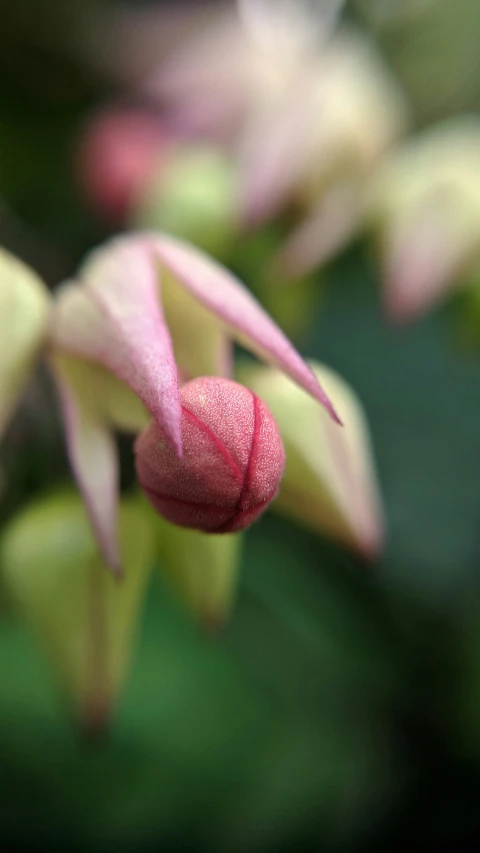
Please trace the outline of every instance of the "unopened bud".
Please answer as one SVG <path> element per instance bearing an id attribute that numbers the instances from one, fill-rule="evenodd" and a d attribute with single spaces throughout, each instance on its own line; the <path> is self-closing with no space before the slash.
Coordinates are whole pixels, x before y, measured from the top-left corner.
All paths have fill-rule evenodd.
<path id="1" fill-rule="evenodd" d="M 82 192 L 101 217 L 113 224 L 117 224 L 125 219 L 137 196 L 155 169 L 159 170 L 165 151 L 169 146 L 168 134 L 157 116 L 138 108 L 109 107 L 91 118 L 81 136 L 77 153 L 77 174 Z"/>
<path id="2" fill-rule="evenodd" d="M 227 533 L 246 528 L 261 514 L 276 495 L 283 472 L 285 460 L 283 446 L 276 423 L 265 403 L 249 390 L 233 381 L 203 376 L 186 384 L 181 390 L 182 410 L 181 426 L 183 457 L 178 459 L 172 445 L 156 422 L 152 422 L 140 435 L 135 444 L 137 473 L 141 485 L 154 508 L 168 520 L 178 525 L 215 533 Z"/>
<path id="3" fill-rule="evenodd" d="M 133 227 L 142 229 L 163 231 L 188 240 L 216 257 L 224 257 L 230 250 L 236 229 L 235 212 L 236 179 L 233 159 L 222 150 L 210 144 L 176 144 L 169 153 L 168 158 L 161 158 L 158 162 L 158 168 L 153 171 L 139 193 L 130 218 Z"/>

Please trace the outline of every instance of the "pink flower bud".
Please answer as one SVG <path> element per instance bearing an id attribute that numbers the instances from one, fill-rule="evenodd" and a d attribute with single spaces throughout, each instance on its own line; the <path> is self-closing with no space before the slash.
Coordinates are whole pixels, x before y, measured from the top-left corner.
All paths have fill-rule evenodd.
<path id="1" fill-rule="evenodd" d="M 81 137 L 77 153 L 77 174 L 82 191 L 87 199 L 103 218 L 112 224 L 116 224 L 124 220 L 136 198 L 145 185 L 159 160 L 163 157 L 170 144 L 167 132 L 158 117 L 138 108 L 108 107 L 91 118 Z"/>
<path id="2" fill-rule="evenodd" d="M 212 377 L 203 377 L 187 383 L 181 390 L 182 411 L 181 430 L 184 456 L 178 460 L 172 445 L 156 422 L 152 422 L 137 439 L 135 446 L 137 472 L 141 486 L 155 509 L 168 520 L 178 525 L 215 533 L 229 533 L 249 526 L 266 508 L 277 492 L 284 468 L 284 450 L 276 423 L 264 402 L 249 390 L 233 381 Z"/>

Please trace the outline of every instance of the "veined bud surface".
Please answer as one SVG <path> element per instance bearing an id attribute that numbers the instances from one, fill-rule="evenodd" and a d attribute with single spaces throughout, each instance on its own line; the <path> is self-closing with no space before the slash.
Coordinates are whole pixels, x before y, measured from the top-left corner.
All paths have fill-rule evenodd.
<path id="1" fill-rule="evenodd" d="M 185 384 L 181 390 L 182 412 L 181 425 L 183 456 L 178 459 L 172 446 L 156 422 L 152 422 L 139 436 L 135 445 L 137 474 L 142 487 L 156 511 L 175 524 L 214 533 L 229 533 L 247 527 L 261 514 L 276 495 L 284 469 L 285 459 L 283 445 L 275 420 L 264 402 L 252 392 L 234 381 L 211 377 L 202 377 Z"/>

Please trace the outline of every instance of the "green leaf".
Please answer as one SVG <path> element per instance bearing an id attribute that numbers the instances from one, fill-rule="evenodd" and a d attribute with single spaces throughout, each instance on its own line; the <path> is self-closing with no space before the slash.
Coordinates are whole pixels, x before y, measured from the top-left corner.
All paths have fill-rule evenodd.
<path id="1" fill-rule="evenodd" d="M 122 687 L 127 671 L 136 624 L 138 620 L 152 562 L 152 540 L 148 523 L 133 502 L 123 502 L 119 522 L 122 554 L 126 575 L 120 582 L 113 579 L 100 559 L 81 499 L 74 492 L 53 495 L 35 503 L 16 516 L 4 532 L 0 544 L 0 557 L 5 587 L 17 608 L 32 626 L 76 714 L 86 729 L 95 729 L 106 724 Z"/>
<path id="2" fill-rule="evenodd" d="M 171 524 L 160 516 L 155 514 L 153 524 L 155 529 L 160 566 L 164 575 L 174 592 L 207 632 L 222 627 L 229 618 L 233 607 L 237 587 L 242 539 L 242 534 L 230 534 L 216 535 L 188 529 Z"/>
<path id="3" fill-rule="evenodd" d="M 132 225 L 136 228 L 164 231 L 193 243 L 215 257 L 224 258 L 232 244 L 236 229 L 235 210 L 236 181 L 234 164 L 221 149 L 197 144 L 178 148 L 159 164 L 158 174 L 152 177 L 138 202 L 131 218 Z"/>
<path id="4" fill-rule="evenodd" d="M 0 438 L 30 375 L 46 334 L 49 308 L 49 298 L 47 288 L 31 269 L 6 251 L 0 250 Z"/>

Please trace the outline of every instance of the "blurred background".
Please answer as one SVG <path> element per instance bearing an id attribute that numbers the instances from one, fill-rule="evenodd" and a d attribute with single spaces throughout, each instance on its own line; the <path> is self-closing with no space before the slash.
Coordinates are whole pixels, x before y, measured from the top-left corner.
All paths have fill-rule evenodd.
<path id="1" fill-rule="evenodd" d="M 82 740 L 60 700 L 47 661 L 0 585 L 0 838 L 8 850 L 64 846 L 86 850 L 282 851 L 296 846 L 323 851 L 400 850 L 414 838 L 422 850 L 462 849 L 480 838 L 480 184 L 480 2 L 474 0 L 395 0 L 203 2 L 92 0 L 4 0 L 0 5 L 0 243 L 35 268 L 52 288 L 73 273 L 87 251 L 112 234 L 132 228 L 160 228 L 190 239 L 238 273 L 305 355 L 331 367 L 354 389 L 366 411 L 385 514 L 385 540 L 372 559 L 359 558 L 348 546 L 270 512 L 246 533 L 237 600 L 227 627 L 212 638 L 203 636 L 157 572 L 149 588 L 131 670 L 108 737 L 93 743 Z M 43 368 L 39 367 L 2 442 L 0 453 L 0 521 L 6 527 L 27 504 L 70 482 L 54 392 Z M 132 486 L 131 449 L 120 441 L 124 493 Z"/>

